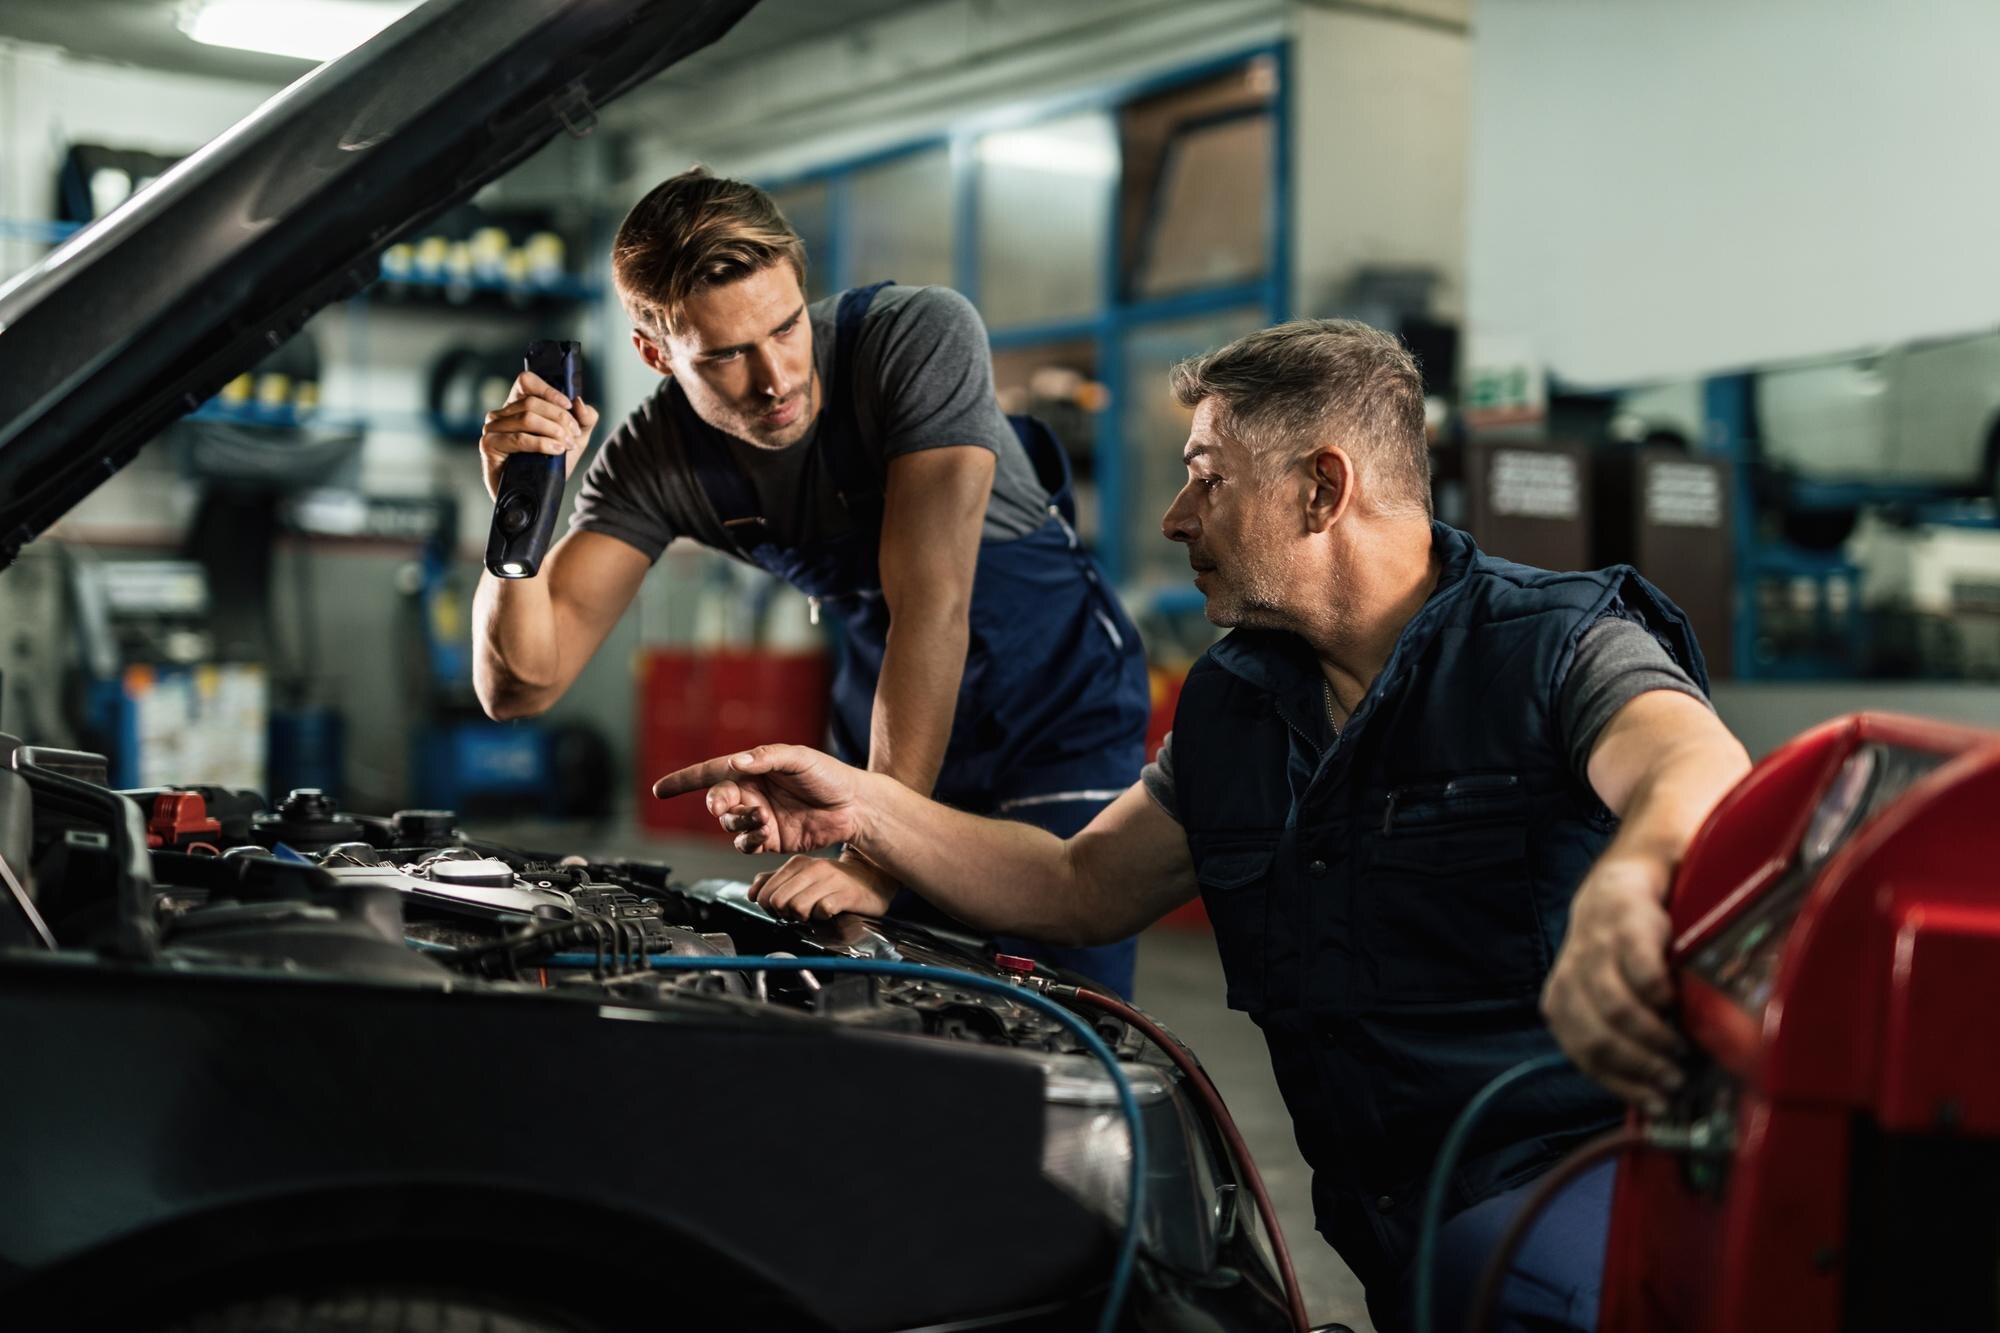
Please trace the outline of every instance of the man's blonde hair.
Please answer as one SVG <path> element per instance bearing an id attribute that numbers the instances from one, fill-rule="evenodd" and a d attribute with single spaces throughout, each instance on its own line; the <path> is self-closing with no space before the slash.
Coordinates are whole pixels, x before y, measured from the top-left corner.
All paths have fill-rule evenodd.
<path id="1" fill-rule="evenodd" d="M 612 277 L 618 296 L 635 325 L 654 337 L 676 333 L 686 301 L 711 287 L 730 284 L 781 261 L 790 263 L 803 290 L 808 266 L 804 245 L 769 195 L 749 183 L 718 177 L 698 165 L 657 185 L 626 214 L 612 246 Z"/>
<path id="2" fill-rule="evenodd" d="M 1422 379 L 1412 355 L 1394 335 L 1351 320 L 1301 320 L 1260 330 L 1222 348 L 1183 361 L 1172 369 L 1171 383 L 1179 402 L 1191 408 L 1212 397 L 1219 404 L 1218 429 L 1247 446 L 1263 476 L 1274 477 L 1333 442 L 1347 449 L 1362 474 L 1376 511 L 1431 513 L 1429 457 Z"/>

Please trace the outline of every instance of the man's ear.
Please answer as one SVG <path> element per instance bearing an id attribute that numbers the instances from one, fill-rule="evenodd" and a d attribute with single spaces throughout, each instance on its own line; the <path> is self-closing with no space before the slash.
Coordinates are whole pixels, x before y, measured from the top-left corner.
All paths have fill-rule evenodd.
<path id="1" fill-rule="evenodd" d="M 671 378 L 673 373 L 670 363 L 657 343 L 641 330 L 635 327 L 631 331 L 632 344 L 646 365 L 661 376 Z"/>
<path id="2" fill-rule="evenodd" d="M 1306 508 L 1307 527 L 1312 532 L 1324 532 L 1345 515 L 1353 502 L 1356 471 L 1351 456 L 1338 446 L 1328 446 L 1319 450 L 1307 460 L 1310 487 Z"/>

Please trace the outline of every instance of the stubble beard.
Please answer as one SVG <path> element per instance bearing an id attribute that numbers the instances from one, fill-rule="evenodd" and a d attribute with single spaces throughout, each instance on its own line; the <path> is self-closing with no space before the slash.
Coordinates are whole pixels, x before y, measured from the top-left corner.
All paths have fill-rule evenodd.
<path id="1" fill-rule="evenodd" d="M 1212 623 L 1225 628 L 1283 628 L 1287 621 L 1282 609 L 1281 582 L 1271 571 L 1259 569 L 1233 571 L 1225 587 L 1210 594 L 1206 601 L 1205 614 Z"/>
<path id="2" fill-rule="evenodd" d="M 775 429 L 762 425 L 756 406 L 746 409 L 733 407 L 728 411 L 729 423 L 720 427 L 726 432 L 756 447 L 775 451 L 788 448 L 804 439 L 812 431 L 817 419 L 818 379 L 816 364 L 803 393 L 804 408 L 798 420 L 784 427 Z"/>
<path id="3" fill-rule="evenodd" d="M 1303 590 L 1290 570 L 1269 565 L 1233 573 L 1228 585 L 1207 596 L 1205 616 L 1218 627 L 1293 630 L 1306 620 L 1298 604 L 1301 596 L 1326 598 L 1330 603 L 1338 603 L 1342 590 L 1339 583 Z"/>

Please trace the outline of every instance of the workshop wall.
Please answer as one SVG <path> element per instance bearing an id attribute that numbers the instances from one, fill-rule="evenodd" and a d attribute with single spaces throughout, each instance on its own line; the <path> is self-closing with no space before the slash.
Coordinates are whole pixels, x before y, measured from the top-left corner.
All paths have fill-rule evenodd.
<path id="1" fill-rule="evenodd" d="M 1343 309 L 1358 269 L 1402 266 L 1436 273 L 1431 314 L 1454 319 L 1463 312 L 1464 200 L 1471 48 L 1465 3 L 1407 7 L 1297 4 L 1291 14 L 1294 134 L 1293 148 L 1294 308 L 1301 315 Z"/>
<path id="2" fill-rule="evenodd" d="M 50 48 L 0 40 L 0 219 L 53 218 L 56 172 L 67 144 L 77 141 L 96 141 L 170 154 L 186 153 L 208 141 L 266 100 L 277 88 L 233 80 L 133 68 L 82 60 Z M 0 237 L 0 272 L 11 274 L 41 252 L 18 240 Z"/>
<path id="3" fill-rule="evenodd" d="M 1284 0 L 1108 0 L 1081 6 L 1061 0 L 932 0 L 873 20 L 850 24 L 837 36 L 794 43 L 750 61 L 705 69 L 698 78 L 668 74 L 607 111 L 607 120 L 634 133 L 633 180 L 652 180 L 698 159 L 722 171 L 773 179 L 929 135 L 973 117 L 1007 120 L 1066 92 L 1110 84 L 1266 42 L 1283 34 L 1288 11 Z"/>
<path id="4" fill-rule="evenodd" d="M 970 124 L 1006 124 L 1077 93 L 1187 66 L 1286 37 L 1291 41 L 1293 306 L 1301 314 L 1338 308 L 1358 268 L 1393 264 L 1435 271 L 1436 314 L 1454 317 L 1462 307 L 1464 186 L 1470 63 L 1469 0 L 1407 0 L 1362 4 L 1325 0 L 1115 0 L 1082 7 L 1059 0 L 941 0 L 786 49 L 742 68 L 705 72 L 697 85 L 677 86 L 672 74 L 610 110 L 608 122 L 631 131 L 632 147 L 623 189 L 629 195 L 693 162 L 756 178 L 780 178 Z"/>
<path id="5" fill-rule="evenodd" d="M 1675 4 L 1605 4 L 1592 0 L 1484 0 L 1479 16 L 1469 211 L 1469 309 L 1474 322 L 1526 337 L 1553 370 L 1573 383 L 1620 385 L 1991 327 L 2000 260 L 1988 223 L 2000 206 L 2000 180 L 1981 166 L 1985 149 L 2000 135 L 2000 88 L 1991 77 L 1990 55 L 2000 44 L 2000 10 L 1979 0 L 1942 0 L 1914 8 L 1865 0 L 1688 0 Z"/>

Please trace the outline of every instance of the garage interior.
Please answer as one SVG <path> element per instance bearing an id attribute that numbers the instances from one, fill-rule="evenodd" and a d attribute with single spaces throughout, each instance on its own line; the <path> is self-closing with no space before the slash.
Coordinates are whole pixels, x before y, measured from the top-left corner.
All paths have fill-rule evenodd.
<path id="1" fill-rule="evenodd" d="M 1160 518 L 1181 485 L 1189 416 L 1166 386 L 1176 361 L 1285 319 L 1350 317 L 1399 334 L 1423 366 L 1437 515 L 1497 555 L 1554 570 L 1632 563 L 1684 609 L 1705 650 L 1718 714 L 1757 760 L 1828 719 L 1871 711 L 2000 730 L 2000 253 L 1988 232 L 1998 190 L 1977 167 L 2000 122 L 1990 69 L 2000 15 L 1968 0 L 1911 10 L 1857 0 L 1609 5 L 1573 0 L 766 0 L 721 39 L 578 123 L 497 181 L 383 248 L 376 280 L 326 308 L 30 542 L 0 580 L 0 732 L 106 756 L 113 788 L 200 783 L 269 793 L 318 788 L 347 811 L 453 810 L 485 838 L 670 863 L 678 879 L 747 879 L 783 858 L 738 856 L 697 801 L 654 801 L 652 780 L 679 765 L 770 741 L 817 744 L 827 732 L 828 631 L 790 586 L 687 541 L 670 548 L 574 688 L 541 718 L 492 722 L 472 693 L 471 604 L 492 517 L 476 443 L 533 338 L 579 340 L 602 439 L 657 383 L 631 350 L 607 251 L 623 211 L 655 183 L 695 163 L 763 185 L 807 243 L 811 299 L 882 280 L 956 288 L 986 321 L 1001 405 L 1049 424 L 1077 477 L 1078 527 L 1145 639 L 1157 748 L 1190 665 L 1219 637 Z M 10 0 L 0 11 L 0 283 L 28 270 L 292 83 L 413 8 L 409 0 Z M 1224 1007 L 1222 969 L 1198 903 L 1141 939 L 1135 996 L 1208 1065 L 1272 1190 L 1313 1321 L 1372 1330 L 1359 1282 L 1315 1232 L 1309 1175 L 1251 1020 Z"/>

